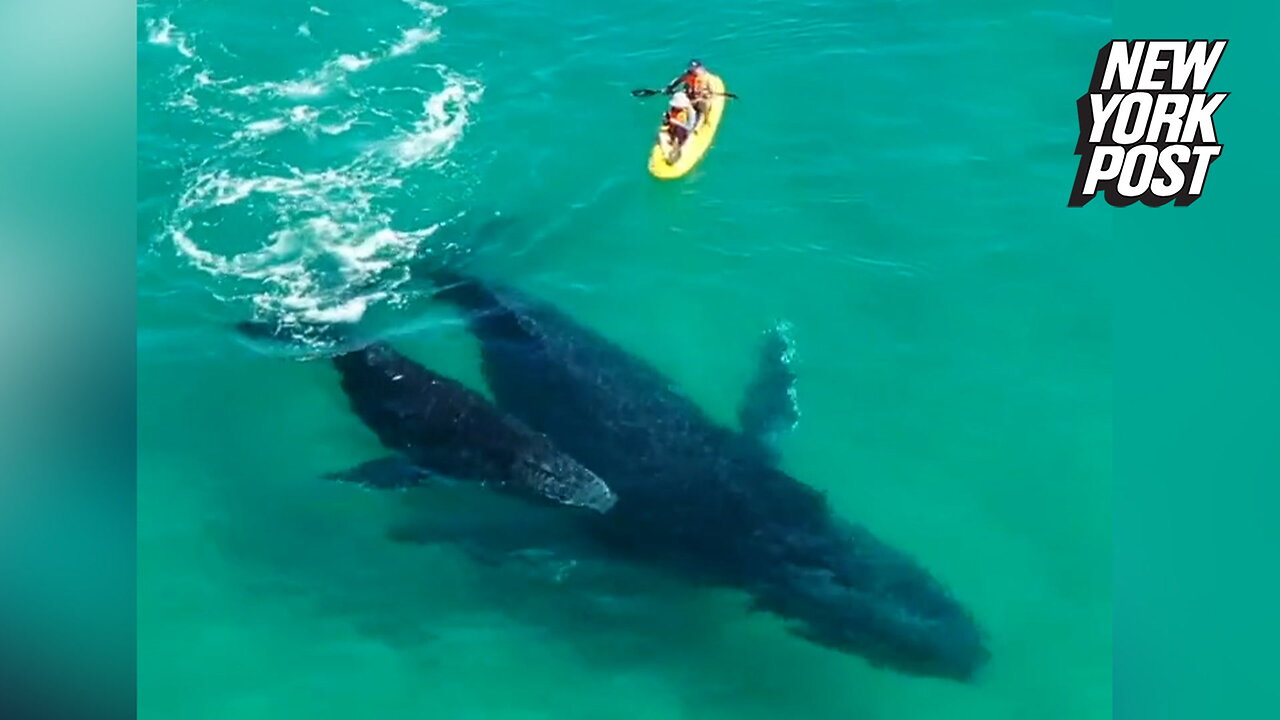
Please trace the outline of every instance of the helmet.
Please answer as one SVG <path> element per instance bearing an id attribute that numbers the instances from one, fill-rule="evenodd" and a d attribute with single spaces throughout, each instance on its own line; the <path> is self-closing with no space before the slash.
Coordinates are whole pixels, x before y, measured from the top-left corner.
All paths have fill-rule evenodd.
<path id="1" fill-rule="evenodd" d="M 687 108 L 691 107 L 691 103 L 686 93 L 682 91 L 674 93 L 670 101 L 670 106 L 674 108 Z"/>

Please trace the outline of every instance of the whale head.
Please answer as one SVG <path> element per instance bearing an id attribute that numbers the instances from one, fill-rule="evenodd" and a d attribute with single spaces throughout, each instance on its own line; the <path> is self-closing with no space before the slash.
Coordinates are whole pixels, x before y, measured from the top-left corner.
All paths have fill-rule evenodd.
<path id="1" fill-rule="evenodd" d="M 561 504 L 586 508 L 605 514 L 616 504 L 617 496 L 601 478 L 570 456 L 543 442 L 518 456 L 513 473 L 520 483 L 543 497 Z"/>
<path id="2" fill-rule="evenodd" d="M 776 557 L 766 582 L 755 588 L 755 606 L 788 619 L 791 632 L 816 644 L 864 658 L 872 665 L 908 674 L 972 683 L 990 658 L 983 632 L 969 612 L 917 563 L 858 528 L 845 528 L 838 537 L 789 538 L 786 550 Z"/>

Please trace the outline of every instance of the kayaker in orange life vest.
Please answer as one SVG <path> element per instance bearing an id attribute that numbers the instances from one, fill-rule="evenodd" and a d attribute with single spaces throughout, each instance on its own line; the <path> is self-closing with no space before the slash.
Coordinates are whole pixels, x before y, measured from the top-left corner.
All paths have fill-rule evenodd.
<path id="1" fill-rule="evenodd" d="M 680 85 L 684 85 L 685 93 L 692 99 L 694 108 L 697 112 L 699 117 L 705 117 L 708 110 L 708 100 L 711 91 L 706 79 L 707 71 L 699 60 L 693 59 L 684 73 L 668 84 L 664 92 L 671 95 Z"/>
<path id="2" fill-rule="evenodd" d="M 695 127 L 698 119 L 698 114 L 687 95 L 683 92 L 676 92 L 669 103 L 669 107 L 664 116 L 664 129 L 669 135 L 672 142 L 672 150 L 668 157 L 668 163 L 674 163 L 679 157 L 681 148 Z"/>

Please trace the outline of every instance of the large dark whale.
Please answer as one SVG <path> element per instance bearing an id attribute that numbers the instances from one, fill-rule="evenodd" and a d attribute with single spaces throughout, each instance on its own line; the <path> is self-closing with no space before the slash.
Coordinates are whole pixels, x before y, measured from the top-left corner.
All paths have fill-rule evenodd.
<path id="1" fill-rule="evenodd" d="M 436 273 L 437 297 L 465 311 L 471 332 L 480 340 L 484 375 L 498 405 L 532 427 L 599 476 L 616 492 L 619 500 L 608 514 L 576 517 L 597 540 L 613 552 L 682 572 L 693 580 L 745 590 L 755 606 L 792 621 L 791 631 L 816 643 L 865 658 L 873 664 L 913 674 L 970 682 L 989 659 L 984 634 L 968 610 L 920 564 L 858 525 L 835 516 L 822 494 L 777 469 L 767 435 L 786 420 L 786 370 L 778 361 L 778 344 L 767 344 L 758 379 L 740 409 L 741 432 L 715 422 L 656 369 L 555 308 L 506 288 L 450 273 Z"/>
<path id="2" fill-rule="evenodd" d="M 359 483 L 378 489 L 403 489 L 431 481 L 435 477 L 477 482 L 532 500 L 586 508 L 605 514 L 618 500 L 607 484 L 548 439 L 508 413 L 503 412 L 478 393 L 411 360 L 382 341 L 339 351 L 330 357 L 352 410 L 394 455 L 329 475 L 330 479 Z M 279 328 L 244 321 L 237 326 L 248 337 L 276 339 L 283 337 Z M 336 341 L 350 343 L 350 339 L 334 337 Z"/>

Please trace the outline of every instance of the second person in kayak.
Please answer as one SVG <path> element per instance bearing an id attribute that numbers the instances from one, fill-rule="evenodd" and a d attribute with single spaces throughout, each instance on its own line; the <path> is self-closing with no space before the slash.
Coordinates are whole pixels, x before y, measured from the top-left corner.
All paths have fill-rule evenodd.
<path id="1" fill-rule="evenodd" d="M 668 133 L 672 147 L 668 155 L 668 162 L 673 164 L 678 160 L 682 146 L 686 142 L 696 126 L 699 116 L 688 96 L 683 92 L 676 92 L 670 101 L 668 110 L 664 118 L 664 129 Z"/>

